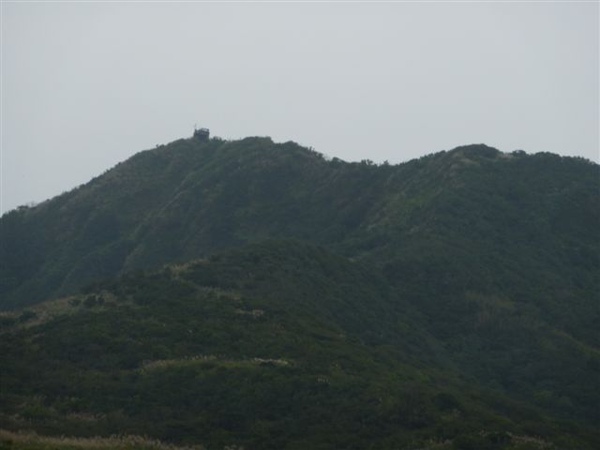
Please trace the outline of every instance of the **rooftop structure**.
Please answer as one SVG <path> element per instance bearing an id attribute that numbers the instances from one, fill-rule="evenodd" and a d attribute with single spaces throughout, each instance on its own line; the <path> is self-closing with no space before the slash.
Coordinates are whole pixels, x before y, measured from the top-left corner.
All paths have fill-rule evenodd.
<path id="1" fill-rule="evenodd" d="M 193 137 L 199 140 L 204 141 L 208 141 L 210 136 L 210 132 L 209 129 L 205 128 L 201 128 L 199 129 L 195 129 L 194 132 Z"/>

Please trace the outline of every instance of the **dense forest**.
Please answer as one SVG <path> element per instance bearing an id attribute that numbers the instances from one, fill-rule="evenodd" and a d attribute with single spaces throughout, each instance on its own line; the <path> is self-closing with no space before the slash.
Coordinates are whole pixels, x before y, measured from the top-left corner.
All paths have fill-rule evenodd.
<path id="1" fill-rule="evenodd" d="M 548 154 L 504 153 L 484 145 L 463 146 L 398 165 L 333 160 L 292 142 L 281 144 L 256 136 L 237 141 L 184 139 L 138 154 L 78 188 L 33 207 L 21 207 L 0 217 L 0 448 L 40 450 L 52 448 L 127 448 L 366 449 L 591 449 L 600 447 L 600 167 L 590 161 Z M 82 438 L 59 441 L 57 435 Z"/>

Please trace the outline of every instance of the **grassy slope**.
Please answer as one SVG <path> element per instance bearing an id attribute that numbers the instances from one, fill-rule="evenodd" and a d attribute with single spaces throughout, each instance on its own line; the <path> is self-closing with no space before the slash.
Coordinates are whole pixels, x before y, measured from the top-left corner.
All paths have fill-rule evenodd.
<path id="1" fill-rule="evenodd" d="M 279 378 L 307 389 L 305 372 L 273 362 L 311 356 L 310 366 L 330 375 L 333 369 L 318 365 L 335 355 L 369 371 L 369 384 L 406 398 L 405 379 L 388 378 L 390 373 L 408 373 L 435 425 L 422 425 L 423 436 L 446 436 L 439 428 L 441 413 L 434 398 L 447 390 L 458 403 L 490 413 L 490 423 L 496 423 L 498 410 L 505 410 L 510 423 L 517 417 L 529 417 L 515 433 L 549 436 L 586 436 L 582 428 L 549 432 L 544 415 L 585 424 L 598 424 L 600 366 L 597 301 L 600 290 L 598 182 L 598 166 L 585 161 L 551 155 L 506 155 L 484 146 L 468 146 L 392 167 L 325 159 L 292 143 L 274 144 L 267 138 L 251 138 L 240 141 L 199 144 L 185 139 L 138 155 L 80 188 L 34 208 L 12 212 L 1 219 L 0 276 L 3 307 L 35 303 L 51 294 L 72 293 L 86 280 L 198 257 L 272 237 L 290 237 L 319 244 L 362 263 L 349 267 L 345 259 L 314 249 L 302 257 L 301 244 L 273 243 L 259 251 L 244 248 L 203 263 L 154 276 L 129 276 L 119 284 L 143 292 L 169 306 L 143 305 L 127 292 L 125 302 L 93 291 L 75 307 L 66 300 L 35 308 L 39 318 L 21 312 L 19 330 L 2 344 L 15 368 L 6 372 L 7 379 L 18 380 L 24 392 L 3 398 L 15 409 L 19 396 L 61 389 L 60 374 L 79 361 L 85 375 L 71 375 L 84 387 L 104 399 L 115 385 L 130 397 L 134 378 L 128 378 L 144 361 L 164 360 L 167 368 L 185 366 L 180 375 L 185 381 L 211 370 L 238 368 L 256 389 Z M 344 391 L 360 403 L 382 428 L 362 427 L 393 437 L 386 416 L 405 417 L 357 394 L 364 386 L 342 370 L 340 389 L 323 408 L 335 411 Z M 40 399 L 21 402 L 19 408 L 41 408 L 43 420 L 32 427 L 57 433 L 51 422 L 69 409 Z M 124 417 L 105 415 L 100 421 L 68 422 L 78 434 L 105 431 Z M 204 288 L 180 294 L 204 299 L 199 303 L 177 302 L 171 289 L 183 289 L 193 272 Z M 474 412 L 449 424 L 451 437 L 483 425 Z M 202 345 L 181 331 L 196 314 L 216 320 L 201 321 Z M 288 328 L 270 330 L 260 302 L 273 306 Z M 171 439 L 188 434 L 176 420 L 153 432 Z M 144 417 L 125 411 L 131 432 L 145 434 Z M 170 417 L 175 407 L 140 395 L 149 407 Z M 278 433 L 293 441 L 299 437 L 260 421 L 265 437 Z M 243 299 L 236 312 L 226 312 L 218 297 Z M 224 424 L 199 417 L 198 430 L 219 430 Z M 49 376 L 50 384 L 36 387 L 33 374 L 36 370 Z M 53 309 L 73 313 L 48 321 L 40 320 Z M 243 430 L 223 431 L 238 436 L 257 431 L 246 423 Z M 339 418 L 354 430 L 359 415 Z M 465 394 L 465 382 L 487 394 Z M 403 439 L 421 439 L 418 431 L 403 431 Z M 138 333 L 112 336 L 115 326 Z M 179 382 L 169 374 L 152 384 Z M 173 346 L 158 343 L 163 339 L 189 343 Z M 533 406 L 522 415 L 518 401 Z M 303 414 L 286 404 L 291 418 Z M 194 393 L 181 392 L 177 401 L 183 402 Z M 164 334 L 161 323 L 180 332 Z M 249 343 L 256 343 L 264 352 L 252 352 Z M 94 305 L 95 297 L 105 298 L 105 305 Z M 345 424 L 329 438 L 339 439 Z M 241 318 L 254 326 L 243 331 Z M 51 340 L 33 338 L 47 332 Z M 188 358 L 208 354 L 211 360 Z M 445 387 L 443 378 L 450 373 L 451 382 Z M 223 374 L 216 371 L 208 386 Z M 268 360 L 264 368 L 256 358 Z"/>
<path id="2" fill-rule="evenodd" d="M 94 449 L 105 450 L 205 450 L 204 446 L 177 446 L 146 438 L 135 436 L 124 436 L 104 438 L 99 437 L 89 438 L 57 437 L 43 436 L 33 433 L 17 433 L 6 430 L 0 430 L 0 450 L 90 450 Z"/>
<path id="3" fill-rule="evenodd" d="M 553 321 L 568 320 L 559 304 L 563 301 L 585 303 L 579 306 L 593 314 L 589 291 L 598 287 L 598 200 L 598 166 L 578 160 L 547 155 L 506 155 L 484 146 L 470 146 L 392 167 L 324 160 L 321 155 L 291 143 L 274 144 L 267 138 L 250 138 L 239 141 L 198 143 L 187 139 L 139 154 L 82 187 L 33 208 L 14 211 L 2 217 L 0 259 L 2 307 L 25 306 L 53 295 L 65 295 L 89 281 L 140 268 L 157 268 L 164 264 L 204 257 L 217 250 L 269 238 L 296 238 L 323 245 L 355 258 L 366 258 L 377 264 L 420 266 L 446 265 L 451 258 L 462 283 L 503 290 L 509 285 L 530 291 L 532 283 L 560 296 L 553 308 Z M 578 324 L 568 324 L 570 334 L 592 327 Z M 598 345 L 597 335 L 586 337 Z"/>
<path id="4" fill-rule="evenodd" d="M 144 435 L 181 444 L 202 444 L 212 449 L 234 444 L 254 448 L 329 448 L 333 445 L 343 448 L 412 448 L 446 442 L 446 448 L 541 448 L 549 442 L 592 449 L 595 436 L 583 427 L 545 418 L 542 411 L 469 384 L 451 365 L 442 347 L 422 328 L 422 317 L 394 293 L 380 276 L 362 264 L 352 263 L 319 248 L 296 242 L 277 241 L 230 252 L 214 258 L 146 275 L 131 275 L 117 282 L 106 283 L 58 305 L 39 307 L 37 316 L 6 319 L 1 343 L 3 356 L 2 427 L 33 429 L 45 434 L 108 435 L 118 433 Z M 543 436 L 539 442 L 523 447 L 525 436 Z"/>

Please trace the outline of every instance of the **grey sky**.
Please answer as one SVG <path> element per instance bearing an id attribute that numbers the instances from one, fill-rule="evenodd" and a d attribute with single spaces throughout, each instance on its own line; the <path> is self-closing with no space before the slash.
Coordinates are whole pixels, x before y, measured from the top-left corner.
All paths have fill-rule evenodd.
<path id="1" fill-rule="evenodd" d="M 599 6 L 597 2 L 509 3 L 438 2 L 416 3 L 163 3 L 3 2 L 2 7 L 2 213 L 24 203 L 42 201 L 85 182 L 137 152 L 192 134 L 194 125 L 210 127 L 212 134 L 228 139 L 268 134 L 276 141 L 292 140 L 325 154 L 347 160 L 369 159 L 396 163 L 463 144 L 485 143 L 505 151 L 523 149 L 530 153 L 545 151 L 599 160 Z"/>

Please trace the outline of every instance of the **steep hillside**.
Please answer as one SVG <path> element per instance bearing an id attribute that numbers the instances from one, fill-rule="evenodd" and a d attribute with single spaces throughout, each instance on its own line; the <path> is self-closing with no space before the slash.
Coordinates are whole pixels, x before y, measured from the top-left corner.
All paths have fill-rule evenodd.
<path id="1" fill-rule="evenodd" d="M 152 273 L 131 275 L 87 289 L 85 293 L 41 305 L 25 313 L 3 316 L 0 346 L 3 368 L 0 373 L 2 410 L 1 428 L 34 430 L 41 434 L 86 436 L 124 434 L 143 435 L 181 444 L 201 444 L 211 449 L 234 445 L 246 448 L 463 448 L 593 448 L 598 437 L 584 426 L 544 418 L 543 410 L 478 387 L 464 378 L 448 361 L 447 354 L 423 328 L 423 318 L 393 292 L 381 277 L 362 264 L 349 262 L 318 247 L 278 240 Z"/>
<path id="2" fill-rule="evenodd" d="M 2 250 L 2 307 L 31 304 L 57 294 L 67 293 L 93 279 L 116 275 L 127 270 L 158 267 L 168 262 L 206 256 L 216 250 L 270 237 L 295 237 L 324 242 L 342 240 L 345 231 L 343 226 L 355 212 L 366 208 L 365 201 L 357 202 L 360 180 L 368 174 L 356 165 L 341 163 L 336 169 L 319 155 L 291 143 L 275 145 L 269 138 L 250 138 L 235 142 L 181 140 L 164 147 L 140 153 L 84 186 L 31 209 L 23 209 L 4 215 L 0 224 L 4 239 Z"/>
<path id="3" fill-rule="evenodd" d="M 145 434 L 172 442 L 206 443 L 216 448 L 235 443 L 255 448 L 305 448 L 312 445 L 365 448 L 367 442 L 376 442 L 380 448 L 552 448 L 594 448 L 600 436 L 588 430 L 600 422 L 600 167 L 586 160 L 546 154 L 504 153 L 481 144 L 461 147 L 395 166 L 331 160 L 291 142 L 277 145 L 268 138 L 249 138 L 237 141 L 187 139 L 138 154 L 85 185 L 32 208 L 21 208 L 0 217 L 0 309 L 15 311 L 3 314 L 2 350 L 4 427 L 33 429 L 47 434 Z M 321 424 L 336 424 L 326 431 Z"/>
<path id="4" fill-rule="evenodd" d="M 274 237 L 301 239 L 324 245 L 351 257 L 368 258 L 378 264 L 411 265 L 432 258 L 445 265 L 442 258 L 459 258 L 463 281 L 488 286 L 546 284 L 555 291 L 565 284 L 586 290 L 597 280 L 599 247 L 596 230 L 600 222 L 598 210 L 598 166 L 585 161 L 548 155 L 503 154 L 486 146 L 463 147 L 397 166 L 325 160 L 320 154 L 291 143 L 275 144 L 268 138 L 249 138 L 234 142 L 183 140 L 138 154 L 85 185 L 32 208 L 22 208 L 4 215 L 0 220 L 1 245 L 0 252 L 0 308 L 22 307 L 54 296 L 67 294 L 95 279 L 114 276 L 129 270 L 155 268 L 167 263 L 205 257 L 214 251 Z"/>

